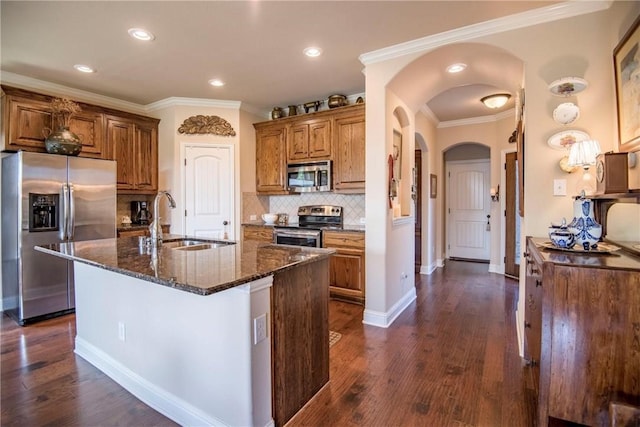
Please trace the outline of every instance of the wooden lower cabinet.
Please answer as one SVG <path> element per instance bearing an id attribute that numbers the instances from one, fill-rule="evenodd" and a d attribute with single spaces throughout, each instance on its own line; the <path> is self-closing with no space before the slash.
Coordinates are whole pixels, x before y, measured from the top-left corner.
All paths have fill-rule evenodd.
<path id="1" fill-rule="evenodd" d="M 540 348 L 538 404 L 538 426 L 558 425 L 567 422 L 591 426 L 612 426 L 610 408 L 622 402 L 635 407 L 640 406 L 640 258 L 621 251 L 610 254 L 579 254 L 543 249 L 539 245 L 548 239 L 527 238 L 527 256 L 526 299 L 532 294 L 532 304 L 525 300 L 525 319 L 534 327 L 534 319 L 541 318 L 541 333 L 525 325 L 525 353 L 533 362 Z M 538 288 L 542 297 L 540 306 L 535 293 Z"/>
<path id="2" fill-rule="evenodd" d="M 242 240 L 248 240 L 265 242 L 269 243 L 273 243 L 273 227 L 264 226 L 258 225 L 242 225 Z"/>
<path id="3" fill-rule="evenodd" d="M 330 269 L 330 293 L 333 298 L 364 304 L 365 296 L 365 234 L 361 232 L 323 231 L 323 248 L 334 248 L 336 251 L 331 258 Z"/>

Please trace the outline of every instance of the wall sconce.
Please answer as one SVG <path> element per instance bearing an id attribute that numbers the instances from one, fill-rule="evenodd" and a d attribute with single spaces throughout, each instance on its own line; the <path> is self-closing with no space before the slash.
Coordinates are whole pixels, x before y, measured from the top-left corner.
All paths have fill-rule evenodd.
<path id="1" fill-rule="evenodd" d="M 501 107 L 505 105 L 508 101 L 510 99 L 511 95 L 507 93 L 497 93 L 499 94 L 494 94 L 481 98 L 481 102 L 487 107 L 492 109 L 496 109 Z"/>
<path id="2" fill-rule="evenodd" d="M 490 190 L 490 194 L 492 201 L 497 202 L 499 201 L 499 185 L 495 188 L 492 187 Z"/>

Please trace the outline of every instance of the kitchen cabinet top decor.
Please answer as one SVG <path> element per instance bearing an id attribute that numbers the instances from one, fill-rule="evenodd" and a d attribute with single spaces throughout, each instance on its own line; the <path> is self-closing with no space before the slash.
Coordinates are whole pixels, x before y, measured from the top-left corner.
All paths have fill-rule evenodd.
<path id="1" fill-rule="evenodd" d="M 300 247 L 282 246 L 249 241 L 236 244 L 224 244 L 219 247 L 202 250 L 176 250 L 168 246 L 171 241 L 186 238 L 178 235 L 166 235 L 162 246 L 158 248 L 156 263 L 150 250 L 140 249 L 137 237 L 97 240 L 46 245 L 35 248 L 40 251 L 165 286 L 201 295 L 208 295 L 222 291 L 277 273 L 285 271 L 296 266 L 328 258 L 334 251 L 330 250 Z"/>

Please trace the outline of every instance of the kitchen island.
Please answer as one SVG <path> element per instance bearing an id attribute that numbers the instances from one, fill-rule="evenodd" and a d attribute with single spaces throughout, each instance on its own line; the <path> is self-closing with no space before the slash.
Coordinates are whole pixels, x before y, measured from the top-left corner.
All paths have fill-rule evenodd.
<path id="1" fill-rule="evenodd" d="M 328 380 L 328 270 L 330 250 L 247 242 L 221 245 L 202 250 L 175 247 L 171 242 L 184 237 L 167 235 L 163 246 L 154 250 L 139 246 L 137 238 L 108 239 L 42 246 L 38 250 L 74 261 L 77 329 L 75 352 L 112 378 L 143 401 L 182 425 L 284 425 Z"/>

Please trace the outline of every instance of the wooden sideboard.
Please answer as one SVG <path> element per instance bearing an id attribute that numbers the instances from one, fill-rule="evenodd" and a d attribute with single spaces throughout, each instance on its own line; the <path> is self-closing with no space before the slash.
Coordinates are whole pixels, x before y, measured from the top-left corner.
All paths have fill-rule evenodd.
<path id="1" fill-rule="evenodd" d="M 610 403 L 621 402 L 640 407 L 640 258 L 621 250 L 608 254 L 581 254 L 544 248 L 541 244 L 548 240 L 528 237 L 526 249 L 525 324 L 525 357 L 532 362 L 535 380 L 538 386 L 538 425 L 542 427 L 564 421 L 592 426 L 611 426 Z"/>

